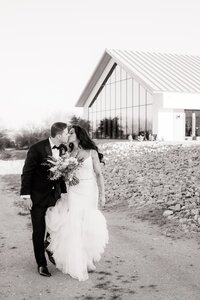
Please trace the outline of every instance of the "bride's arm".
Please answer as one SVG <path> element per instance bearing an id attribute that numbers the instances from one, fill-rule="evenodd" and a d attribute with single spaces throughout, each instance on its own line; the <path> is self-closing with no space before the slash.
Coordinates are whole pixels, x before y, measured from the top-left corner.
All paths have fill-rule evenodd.
<path id="1" fill-rule="evenodd" d="M 104 180 L 101 169 L 101 167 L 98 155 L 96 150 L 92 150 L 91 153 L 93 164 L 94 171 L 96 175 L 98 188 L 99 190 L 99 199 L 102 206 L 106 205 L 105 204 L 105 195 Z"/>

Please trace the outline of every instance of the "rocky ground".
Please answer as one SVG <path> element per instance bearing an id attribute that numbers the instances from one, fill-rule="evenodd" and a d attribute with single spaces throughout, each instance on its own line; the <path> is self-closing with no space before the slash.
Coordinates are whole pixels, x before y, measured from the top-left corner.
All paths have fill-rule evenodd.
<path id="1" fill-rule="evenodd" d="M 129 206 L 129 212 L 140 218 L 149 220 L 160 225 L 171 224 L 173 233 L 177 226 L 185 232 L 200 232 L 200 143 L 187 142 L 177 144 L 150 142 L 148 143 L 124 143 L 106 144 L 100 145 L 100 150 L 104 153 L 106 165 L 102 167 L 105 179 L 108 203 L 110 206 Z M 166 232 L 169 234 L 170 230 Z"/>

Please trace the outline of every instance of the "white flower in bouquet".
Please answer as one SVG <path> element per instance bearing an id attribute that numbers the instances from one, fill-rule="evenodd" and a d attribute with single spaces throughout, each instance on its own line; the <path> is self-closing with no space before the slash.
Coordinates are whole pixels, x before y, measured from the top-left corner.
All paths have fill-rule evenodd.
<path id="1" fill-rule="evenodd" d="M 78 160 L 74 157 L 70 157 L 69 159 L 69 163 L 73 163 L 71 164 L 75 163 L 73 164 L 78 164 Z"/>

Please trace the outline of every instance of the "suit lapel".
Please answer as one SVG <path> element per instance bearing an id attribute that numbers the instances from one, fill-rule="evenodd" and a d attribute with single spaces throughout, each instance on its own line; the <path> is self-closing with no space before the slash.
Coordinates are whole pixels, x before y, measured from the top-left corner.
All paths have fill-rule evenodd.
<path id="1" fill-rule="evenodd" d="M 52 150 L 50 144 L 49 139 L 47 139 L 45 145 L 45 150 L 47 154 L 47 158 L 49 156 L 52 156 Z"/>

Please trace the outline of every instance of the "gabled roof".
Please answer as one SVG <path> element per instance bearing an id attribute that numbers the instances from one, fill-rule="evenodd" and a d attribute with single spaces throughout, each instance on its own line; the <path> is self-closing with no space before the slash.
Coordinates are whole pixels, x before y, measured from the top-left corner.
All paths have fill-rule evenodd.
<path id="1" fill-rule="evenodd" d="M 127 71 L 132 76 L 145 84 L 153 92 L 170 92 L 193 93 L 200 93 L 200 56 L 176 54 L 156 53 L 121 50 L 109 50 L 107 48 L 79 99 L 76 106 L 83 106 L 104 70 L 111 59 Z"/>

